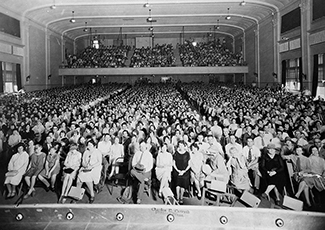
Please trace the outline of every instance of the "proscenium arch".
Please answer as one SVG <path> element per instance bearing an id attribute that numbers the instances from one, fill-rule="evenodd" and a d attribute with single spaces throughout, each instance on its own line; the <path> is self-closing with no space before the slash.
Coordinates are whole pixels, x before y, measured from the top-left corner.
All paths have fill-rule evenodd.
<path id="1" fill-rule="evenodd" d="M 259 22 L 257 18 L 250 16 L 239 14 L 203 14 L 189 15 L 183 14 L 185 15 L 155 15 L 156 18 L 160 18 L 177 17 L 214 17 L 218 16 L 218 17 L 222 16 L 226 16 L 228 15 L 236 17 L 244 18 L 249 19 L 253 21 L 257 24 Z M 137 16 L 131 15 L 127 15 L 129 16 L 91 16 L 85 17 L 87 16 L 77 17 L 73 17 L 77 20 L 78 19 L 100 18 L 108 18 L 106 19 L 113 18 L 146 18 L 149 16 L 147 15 L 135 15 Z M 44 25 L 48 26 L 56 22 L 67 20 L 71 19 L 71 17 L 64 17 L 59 19 L 50 21 Z"/>
<path id="2" fill-rule="evenodd" d="M 198 2 L 197 0 L 189 0 L 181 1 L 177 0 L 177 2 L 174 1 L 176 0 L 161 0 L 163 1 L 158 1 L 151 3 L 151 5 L 164 4 L 171 3 L 169 4 L 195 3 L 199 4 L 208 3 L 230 3 L 228 2 L 234 3 L 238 2 L 238 4 L 242 1 L 236 0 L 219 1 L 213 0 L 206 0 L 202 2 Z M 144 4 L 132 1 L 127 1 L 129 2 L 113 2 L 115 3 L 109 2 L 105 3 L 101 2 L 99 3 L 94 2 L 88 3 L 83 3 L 82 6 L 93 5 L 99 5 L 97 6 L 104 5 L 142 5 Z M 276 12 L 279 12 L 279 8 L 276 5 L 261 1 L 257 0 L 246 0 L 246 4 L 254 4 L 264 6 L 275 9 Z M 31 12 L 32 11 L 44 8 L 48 8 L 54 4 L 43 4 L 45 5 L 32 7 L 27 10 L 23 12 L 22 16 L 25 17 L 27 13 Z M 80 3 L 69 3 L 67 4 L 63 3 L 57 4 L 56 2 L 56 6 L 80 6 Z"/>

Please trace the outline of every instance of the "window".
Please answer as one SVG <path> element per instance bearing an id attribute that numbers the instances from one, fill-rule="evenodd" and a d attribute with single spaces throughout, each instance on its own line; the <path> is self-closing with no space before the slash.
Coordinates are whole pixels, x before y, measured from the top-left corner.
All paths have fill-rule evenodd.
<path id="1" fill-rule="evenodd" d="M 287 72 L 286 87 L 290 90 L 298 90 L 300 89 L 299 74 L 299 69 L 300 63 L 299 58 L 295 58 L 297 59 L 293 59 L 287 60 L 288 64 Z"/>
<path id="2" fill-rule="evenodd" d="M 2 78 L 3 78 L 4 87 L 3 89 L 5 93 L 10 93 L 19 91 L 18 90 L 17 82 L 16 69 L 16 64 L 12 63 L 2 62 L 2 69 L 3 74 Z"/>
<path id="3" fill-rule="evenodd" d="M 322 80 L 325 80 L 325 76 L 324 69 L 325 69 L 324 64 L 325 64 L 324 62 L 325 54 L 318 54 L 318 82 L 322 82 Z"/>

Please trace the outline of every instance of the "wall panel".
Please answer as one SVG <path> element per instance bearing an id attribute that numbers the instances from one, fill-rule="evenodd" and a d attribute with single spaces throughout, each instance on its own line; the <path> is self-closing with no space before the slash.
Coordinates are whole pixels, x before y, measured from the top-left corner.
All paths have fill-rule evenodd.
<path id="1" fill-rule="evenodd" d="M 46 66 L 45 43 L 45 31 L 35 26 L 31 25 L 29 28 L 29 55 L 29 59 L 30 79 L 28 83 L 26 83 L 25 87 L 27 91 L 42 89 L 46 87 Z"/>
<path id="2" fill-rule="evenodd" d="M 261 87 L 265 86 L 266 84 L 270 84 L 269 85 L 274 83 L 274 78 L 272 74 L 274 71 L 274 33 L 272 19 L 271 17 L 266 20 L 260 25 L 259 35 L 260 43 L 260 48 L 259 52 L 260 56 L 260 75 Z"/>

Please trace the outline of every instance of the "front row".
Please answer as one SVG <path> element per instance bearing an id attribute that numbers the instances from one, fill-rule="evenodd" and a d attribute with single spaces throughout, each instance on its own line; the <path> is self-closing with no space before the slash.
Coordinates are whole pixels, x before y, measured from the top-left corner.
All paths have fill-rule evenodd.
<path id="1" fill-rule="evenodd" d="M 188 148 L 183 141 L 179 141 L 176 151 L 173 155 L 168 152 L 168 145 L 164 143 L 160 149 L 158 155 L 154 158 L 147 143 L 141 142 L 134 154 L 130 159 L 129 174 L 138 184 L 135 202 L 140 204 L 146 185 L 154 176 L 159 182 L 159 196 L 163 198 L 163 190 L 173 188 L 178 202 L 182 204 L 185 191 L 192 183 L 199 199 L 201 195 L 201 189 L 205 182 L 216 178 L 230 184 L 240 191 L 259 192 L 265 199 L 270 199 L 270 192 L 274 191 L 276 204 L 280 205 L 280 196 L 283 192 L 286 182 L 285 165 L 281 155 L 277 153 L 276 147 L 271 144 L 266 148 L 264 154 L 252 156 L 253 148 L 243 149 L 242 154 L 234 147 L 230 148 L 227 161 L 219 153 L 211 151 L 202 152 L 199 145 L 195 143 Z M 68 152 L 64 157 L 62 153 L 60 144 L 53 145 L 46 156 L 42 151 L 42 145 L 35 144 L 35 151 L 30 157 L 25 150 L 24 144 L 20 143 L 17 146 L 17 153 L 12 156 L 8 165 L 8 171 L 5 176 L 5 184 L 8 192 L 6 198 L 16 197 L 17 186 L 23 183 L 22 177 L 29 188 L 24 198 L 35 195 L 35 184 L 38 179 L 44 184 L 47 191 L 55 191 L 57 175 L 62 175 L 62 189 L 59 196 L 59 203 L 64 203 L 74 182 L 77 188 L 81 188 L 85 182 L 90 197 L 88 202 L 93 204 L 95 197 L 95 191 L 98 187 L 102 174 L 103 154 L 97 149 L 94 140 L 88 140 L 86 146 L 86 150 L 82 155 L 76 144 L 71 144 Z M 305 193 L 307 205 L 310 206 L 309 193 L 309 188 L 324 186 L 325 181 L 324 177 L 310 175 L 310 171 L 307 176 L 300 172 L 299 189 L 295 196 L 299 199 L 301 192 Z M 313 154 L 307 160 L 299 155 L 297 150 L 297 156 L 292 157 L 296 160 L 314 162 L 313 167 L 320 162 L 318 157 Z M 322 166 L 323 168 L 318 171 L 325 172 L 325 162 Z M 283 158 L 290 160 L 288 156 Z"/>

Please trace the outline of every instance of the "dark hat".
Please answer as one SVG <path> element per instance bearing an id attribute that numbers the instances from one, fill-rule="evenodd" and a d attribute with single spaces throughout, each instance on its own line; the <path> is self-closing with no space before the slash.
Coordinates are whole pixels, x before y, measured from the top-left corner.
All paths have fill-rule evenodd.
<path id="1" fill-rule="evenodd" d="M 71 143 L 69 150 L 70 148 L 70 151 L 78 149 L 78 148 L 77 144 L 73 143 L 72 145 Z"/>
<path id="2" fill-rule="evenodd" d="M 25 144 L 21 142 L 16 145 L 16 149 L 18 149 L 21 145 L 25 150 Z"/>

